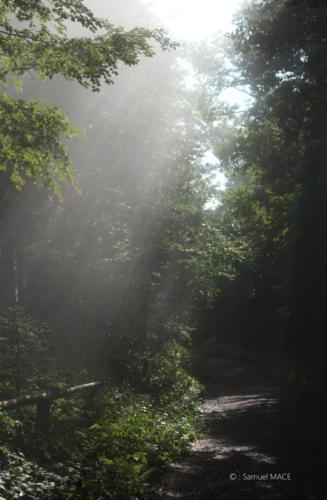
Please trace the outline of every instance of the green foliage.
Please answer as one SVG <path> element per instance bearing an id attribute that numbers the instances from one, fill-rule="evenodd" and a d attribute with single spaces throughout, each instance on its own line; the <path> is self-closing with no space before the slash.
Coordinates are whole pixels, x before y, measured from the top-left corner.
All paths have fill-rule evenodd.
<path id="1" fill-rule="evenodd" d="M 189 375 L 186 369 L 190 362 L 190 356 L 189 352 L 175 341 L 173 341 L 164 345 L 161 353 L 155 354 L 150 361 L 149 366 L 149 386 L 152 393 L 160 403 L 164 406 L 168 405 L 177 401 L 181 411 L 192 411 L 196 408 L 193 406 L 199 396 L 201 389 L 196 380 Z"/>
<path id="2" fill-rule="evenodd" d="M 21 426 L 21 422 L 10 417 L 6 412 L 2 411 L 0 411 L 0 442 L 4 442 L 11 438 L 15 437 L 17 431 Z"/>
<path id="3" fill-rule="evenodd" d="M 58 474 L 49 471 L 25 458 L 21 452 L 13 452 L 2 446 L 0 449 L 0 498 L 4 500 L 13 500 L 19 498 L 26 498 L 36 500 L 53 500 L 63 498 L 74 498 L 70 495 L 69 476 L 62 477 Z"/>
<path id="4" fill-rule="evenodd" d="M 47 325 L 36 320 L 29 315 L 23 307 L 16 306 L 7 309 L 6 313 L 0 317 L 0 329 L 2 337 L 1 344 L 1 352 L 0 356 L 1 362 L 1 386 L 2 398 L 15 397 L 19 395 L 23 391 L 28 392 L 43 388 L 46 383 L 50 381 L 52 365 L 52 357 L 49 351 L 49 345 L 48 341 L 49 331 Z"/>
<path id="5" fill-rule="evenodd" d="M 68 80 L 75 81 L 84 87 L 99 91 L 102 83 L 112 84 L 120 62 L 129 66 L 137 64 L 142 56 L 150 57 L 154 55 L 153 41 L 157 41 L 164 50 L 174 47 L 162 30 L 151 30 L 137 27 L 130 31 L 114 26 L 107 21 L 96 18 L 81 0 L 70 2 L 63 0 L 25 2 L 0 0 L 0 82 L 5 86 L 13 80 L 18 90 L 20 87 L 19 78 L 27 72 L 33 72 L 40 79 L 51 79 L 58 74 Z M 16 100 L 5 95 L 0 99 L 0 138 L 1 142 L 0 159 L 0 171 L 9 172 L 11 180 L 17 188 L 21 189 L 29 177 L 37 186 L 44 185 L 51 190 L 60 198 L 62 180 L 76 186 L 73 168 L 62 140 L 72 137 L 76 132 L 62 112 L 56 107 L 36 101 Z M 69 34 L 68 22 L 78 23 L 89 36 L 73 37 Z"/>
<path id="6" fill-rule="evenodd" d="M 187 450 L 199 430 L 198 404 L 202 386 L 186 372 L 189 361 L 188 352 L 174 341 L 164 346 L 162 353 L 153 355 L 149 362 L 148 379 L 149 394 L 138 394 L 125 387 L 124 390 L 106 385 L 98 397 L 94 407 L 86 410 L 84 398 L 58 399 L 53 405 L 49 435 L 43 436 L 33 427 L 29 429 L 27 424 L 31 416 L 26 413 L 20 415 L 20 421 L 13 419 L 4 412 L 0 414 L 1 439 L 10 449 L 2 448 L 0 456 L 0 495 L 7 500 L 29 494 L 34 500 L 53 499 L 102 499 L 110 498 L 122 500 L 148 491 L 148 480 L 152 472 Z M 16 443 L 22 442 L 19 437 L 22 433 L 28 442 L 27 452 L 33 459 L 27 459 L 20 451 L 16 451 Z"/>
<path id="7" fill-rule="evenodd" d="M 251 3 L 239 13 L 234 30 L 228 37 L 225 55 L 230 63 L 220 66 L 223 41 L 213 42 L 198 65 L 204 89 L 202 112 L 210 127 L 214 150 L 228 179 L 227 188 L 221 196 L 221 204 L 216 211 L 217 223 L 225 239 L 241 252 L 235 254 L 233 282 L 221 282 L 221 293 L 216 302 L 210 320 L 204 319 L 211 336 L 219 341 L 239 344 L 243 350 L 252 350 L 265 359 L 274 358 L 271 362 L 283 367 L 285 379 L 300 390 L 312 391 L 321 384 L 325 376 L 324 360 L 327 350 L 325 332 L 326 260 L 326 200 L 327 187 L 325 171 L 326 147 L 326 62 L 324 55 L 327 39 L 326 25 L 327 11 L 325 2 L 305 0 L 265 0 Z M 243 109 L 219 107 L 219 94 L 224 86 L 239 89 L 251 98 Z"/>
<path id="8" fill-rule="evenodd" d="M 199 425 L 197 408 L 201 387 L 183 368 L 187 355 L 184 349 L 173 342 L 165 347 L 161 355 L 157 355 L 151 360 L 149 373 L 150 389 L 156 396 L 140 396 L 112 391 L 106 393 L 103 416 L 86 433 L 82 433 L 86 464 L 95 459 L 96 467 L 83 468 L 82 481 L 87 492 L 92 492 L 93 497 L 100 498 L 109 491 L 113 498 L 122 499 L 144 491 L 146 481 L 150 473 L 156 468 L 163 465 L 176 456 L 186 451 L 196 434 Z"/>
<path id="9" fill-rule="evenodd" d="M 68 120 L 60 109 L 40 101 L 27 101 L 14 99 L 5 94 L 0 97 L 0 172 L 11 172 L 10 176 L 11 180 L 20 191 L 29 177 L 38 186 L 46 186 L 59 197 L 61 196 L 61 182 L 66 181 L 77 187 L 74 177 L 74 169 L 69 157 L 66 146 L 62 142 L 62 137 L 70 138 L 77 134 L 77 129 L 71 126 Z"/>

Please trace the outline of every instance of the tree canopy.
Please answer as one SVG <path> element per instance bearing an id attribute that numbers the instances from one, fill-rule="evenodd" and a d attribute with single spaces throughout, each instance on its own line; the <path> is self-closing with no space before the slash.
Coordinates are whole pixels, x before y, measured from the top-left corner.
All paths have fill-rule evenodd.
<path id="1" fill-rule="evenodd" d="M 207 56 L 207 61 L 199 66 L 209 87 L 207 94 L 214 97 L 206 101 L 202 111 L 211 125 L 214 148 L 228 179 L 226 192 L 222 194 L 222 204 L 217 213 L 224 232 L 233 238 L 236 245 L 246 250 L 239 262 L 236 280 L 228 284 L 217 304 L 215 323 L 220 324 L 226 338 L 230 335 L 240 339 L 241 345 L 276 353 L 276 366 L 281 363 L 290 377 L 317 391 L 317 378 L 324 377 L 323 358 L 326 351 L 326 339 L 323 333 L 324 299 L 326 292 L 326 143 L 326 66 L 324 56 L 324 45 L 327 39 L 326 24 L 327 11 L 324 2 L 273 0 L 251 3 L 239 14 L 234 32 L 229 36 L 228 53 L 231 63 L 225 77 L 226 84 L 236 86 L 252 96 L 247 108 L 238 113 L 233 109 L 227 110 L 227 123 L 224 109 L 217 107 L 215 100 L 221 88 L 218 60 L 221 53 L 221 44 Z M 239 321 L 234 318 L 234 309 L 239 309 Z"/>
<path id="2" fill-rule="evenodd" d="M 13 82 L 20 89 L 19 79 L 27 72 L 31 73 L 32 78 L 51 79 L 58 75 L 98 92 L 102 83 L 112 84 L 118 72 L 118 64 L 123 63 L 129 66 L 137 64 L 142 56 L 149 57 L 154 56 L 154 47 L 152 42 L 156 41 L 164 49 L 172 48 L 174 44 L 170 42 L 162 30 L 151 30 L 143 28 L 135 28 L 128 31 L 105 20 L 97 18 L 80 0 L 69 1 L 61 0 L 46 2 L 40 0 L 31 2 L 0 0 L 0 81 L 4 87 Z M 1 143 L 0 158 L 0 171 L 9 173 L 10 178 L 17 188 L 21 189 L 29 178 L 37 185 L 45 185 L 60 195 L 60 184 L 63 180 L 75 185 L 73 166 L 63 140 L 70 138 L 77 133 L 77 128 L 71 126 L 68 120 L 60 109 L 40 100 L 27 101 L 2 94 L 0 102 L 1 123 L 0 134 Z M 84 36 L 72 36 L 70 27 L 72 23 L 80 25 L 80 31 L 86 31 Z"/>

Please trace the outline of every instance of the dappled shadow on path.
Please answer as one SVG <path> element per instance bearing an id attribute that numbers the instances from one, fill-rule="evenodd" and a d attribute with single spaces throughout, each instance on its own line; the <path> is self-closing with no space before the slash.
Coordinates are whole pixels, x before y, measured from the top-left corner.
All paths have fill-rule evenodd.
<path id="1" fill-rule="evenodd" d="M 317 455 L 317 443 L 308 442 L 306 430 L 297 425 L 296 416 L 282 404 L 279 391 L 250 370 L 231 365 L 219 379 L 219 383 L 213 382 L 209 388 L 208 395 L 202 406 L 205 429 L 203 436 L 197 439 L 189 456 L 180 459 L 169 465 L 160 479 L 154 498 L 168 499 L 213 500 L 273 500 L 277 499 L 302 500 L 322 500 L 327 498 L 322 482 L 323 478 L 323 469 L 318 464 L 323 463 L 324 456 Z"/>

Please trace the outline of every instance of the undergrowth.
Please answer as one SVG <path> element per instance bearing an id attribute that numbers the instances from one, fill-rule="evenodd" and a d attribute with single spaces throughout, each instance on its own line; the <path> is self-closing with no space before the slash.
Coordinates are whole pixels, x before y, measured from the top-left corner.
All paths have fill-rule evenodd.
<path id="1" fill-rule="evenodd" d="M 94 409 L 83 414 L 79 401 L 58 401 L 54 406 L 52 414 L 52 426 L 47 437 L 37 434 L 37 428 L 31 431 L 35 435 L 24 436 L 24 443 L 34 441 L 37 445 L 38 452 L 26 443 L 21 450 L 18 445 L 27 429 L 32 429 L 21 419 L 1 413 L 0 426 L 2 445 L 0 455 L 0 499 L 11 500 L 18 498 L 29 500 L 65 499 L 98 500 L 110 499 L 125 500 L 145 493 L 149 488 L 148 480 L 152 473 L 179 455 L 187 451 L 199 428 L 199 421 L 197 408 L 202 387 L 185 369 L 188 353 L 174 341 L 165 345 L 163 351 L 150 359 L 147 377 L 147 394 L 137 394 L 131 389 L 122 390 L 107 384 L 97 399 Z M 32 420 L 29 413 L 27 420 Z"/>

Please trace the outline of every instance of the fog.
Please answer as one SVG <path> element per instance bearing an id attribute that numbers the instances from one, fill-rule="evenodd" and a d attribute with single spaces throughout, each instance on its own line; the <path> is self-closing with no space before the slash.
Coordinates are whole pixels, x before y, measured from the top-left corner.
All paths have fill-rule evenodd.
<path id="1" fill-rule="evenodd" d="M 327 125 L 326 4 L 319 0 L 269 0 L 248 2 L 211 0 L 86 0 L 85 7 L 83 0 L 0 0 L 0 499 L 148 500 L 156 498 L 229 499 L 296 498 L 315 500 L 326 498 L 324 459 L 326 444 L 326 372 L 327 214 L 326 137 Z"/>
<path id="2" fill-rule="evenodd" d="M 13 245 L 11 235 L 15 233 L 18 260 L 13 269 L 10 263 L 3 272 L 2 282 L 8 281 L 8 273 L 16 273 L 14 281 L 15 292 L 9 288 L 2 296 L 2 306 L 13 302 L 13 292 L 37 317 L 51 322 L 57 335 L 61 335 L 68 344 L 66 354 L 69 360 L 78 351 L 88 323 L 93 321 L 108 335 L 120 336 L 123 329 L 128 334 L 130 328 L 151 330 L 154 319 L 166 313 L 175 278 L 167 266 L 163 269 L 157 254 L 164 234 L 169 202 L 164 200 L 180 187 L 179 182 L 192 182 L 201 172 L 201 159 L 208 149 L 205 124 L 190 101 L 196 99 L 188 92 L 183 83 L 185 73 L 178 61 L 185 48 L 163 52 L 157 44 L 155 57 L 144 58 L 134 67 L 119 66 L 119 73 L 111 86 L 103 85 L 100 92 L 93 92 L 60 77 L 43 82 L 28 73 L 24 79 L 22 99 L 45 99 L 62 108 L 71 121 L 82 129 L 80 136 L 68 144 L 81 192 L 77 193 L 73 188 L 64 187 L 64 201 L 60 202 L 46 192 L 29 186 L 9 203 L 2 215 L 2 230 L 8 233 L 4 240 Z M 138 26 L 153 28 L 160 26 L 160 20 L 142 3 L 134 0 L 103 2 L 88 2 L 94 13 L 128 29 Z M 72 24 L 69 29 L 72 36 L 85 34 Z M 126 312 L 130 307 L 140 311 L 131 320 Z M 158 277 L 155 286 L 150 283 L 154 272 Z M 186 179 L 182 179 L 179 173 L 185 171 Z M 158 332 L 154 331 L 148 335 L 158 336 Z M 176 305 L 176 311 L 183 306 Z"/>

